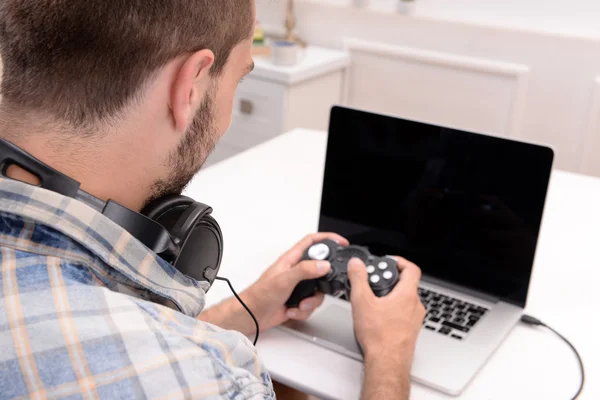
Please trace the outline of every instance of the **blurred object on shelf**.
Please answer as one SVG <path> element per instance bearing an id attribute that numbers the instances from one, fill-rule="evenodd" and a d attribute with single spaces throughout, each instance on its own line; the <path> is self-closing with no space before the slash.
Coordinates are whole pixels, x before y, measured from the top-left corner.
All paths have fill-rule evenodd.
<path id="1" fill-rule="evenodd" d="M 295 33 L 296 23 L 296 19 L 294 5 L 294 0 L 287 0 L 287 9 L 285 23 L 285 34 L 282 36 L 273 35 L 273 40 L 277 41 L 281 41 L 297 43 L 300 47 L 305 48 L 308 44 Z"/>
<path id="2" fill-rule="evenodd" d="M 254 34 L 253 41 L 253 45 L 257 45 L 260 46 L 265 44 L 265 36 L 264 31 L 260 23 L 261 22 L 257 20 L 255 24 Z"/>
<path id="3" fill-rule="evenodd" d="M 255 56 L 270 56 L 272 52 L 272 47 L 267 45 L 263 45 L 265 46 L 253 46 L 252 51 L 252 55 Z"/>
<path id="4" fill-rule="evenodd" d="M 293 66 L 299 64 L 299 52 L 302 48 L 299 44 L 293 41 L 276 41 L 273 45 L 273 49 L 271 57 L 271 61 L 274 65 L 285 66 Z"/>
<path id="5" fill-rule="evenodd" d="M 296 25 L 296 21 L 294 5 L 294 0 L 288 0 L 288 4 L 286 20 L 286 41 L 298 43 L 302 47 L 306 47 L 307 44 L 301 38 L 296 35 L 295 31 Z"/>
<path id="6" fill-rule="evenodd" d="M 353 0 L 353 4 L 355 7 L 364 8 L 368 7 L 370 2 L 370 0 Z"/>
<path id="7" fill-rule="evenodd" d="M 269 56 L 271 53 L 271 47 L 267 43 L 265 39 L 265 34 L 263 29 L 259 21 L 257 19 L 255 26 L 254 37 L 253 36 L 252 56 Z"/>
<path id="8" fill-rule="evenodd" d="M 399 13 L 406 14 L 412 14 L 415 10 L 416 4 L 416 0 L 397 0 L 397 10 Z"/>

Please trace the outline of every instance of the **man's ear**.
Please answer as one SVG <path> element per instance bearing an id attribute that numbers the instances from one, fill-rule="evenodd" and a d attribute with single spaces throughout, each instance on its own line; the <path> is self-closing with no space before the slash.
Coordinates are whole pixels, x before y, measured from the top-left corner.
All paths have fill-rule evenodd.
<path id="1" fill-rule="evenodd" d="M 170 106 L 176 130 L 181 133 L 185 132 L 189 124 L 192 121 L 198 107 L 210 85 L 210 70 L 214 62 L 214 53 L 210 50 L 201 50 L 189 56 L 183 63 L 180 69 L 176 73 L 171 92 Z"/>

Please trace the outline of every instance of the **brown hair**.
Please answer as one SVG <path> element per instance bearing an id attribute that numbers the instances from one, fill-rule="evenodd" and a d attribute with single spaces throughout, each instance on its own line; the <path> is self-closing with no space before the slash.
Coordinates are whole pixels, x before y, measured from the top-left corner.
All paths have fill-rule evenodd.
<path id="1" fill-rule="evenodd" d="M 211 49 L 215 55 L 215 61 L 211 70 L 212 75 L 218 75 L 225 65 L 233 48 L 243 40 L 250 37 L 253 25 L 251 0 L 121 0 L 117 2 L 109 0 L 0 0 L 0 54 L 3 63 L 2 100 L 12 107 L 40 110 L 76 126 L 85 126 L 117 116 L 137 95 L 155 71 L 183 53 Z"/>

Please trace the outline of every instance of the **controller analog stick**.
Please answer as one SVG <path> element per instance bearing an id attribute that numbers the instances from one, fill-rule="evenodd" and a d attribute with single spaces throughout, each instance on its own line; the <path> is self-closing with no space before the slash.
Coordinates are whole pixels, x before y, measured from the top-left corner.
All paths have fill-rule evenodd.
<path id="1" fill-rule="evenodd" d="M 321 243 L 313 245 L 309 250 L 308 253 L 309 258 L 313 259 L 314 260 L 324 260 L 328 258 L 330 254 L 330 250 L 328 246 L 325 244 Z"/>

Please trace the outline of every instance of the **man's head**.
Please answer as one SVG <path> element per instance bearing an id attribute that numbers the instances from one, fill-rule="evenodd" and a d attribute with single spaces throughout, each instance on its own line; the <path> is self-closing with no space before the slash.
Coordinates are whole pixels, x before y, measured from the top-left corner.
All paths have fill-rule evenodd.
<path id="1" fill-rule="evenodd" d="M 179 193 L 199 169 L 214 146 L 230 125 L 234 94 L 239 82 L 252 68 L 251 46 L 255 16 L 254 0 L 123 0 L 116 2 L 101 0 L 1 0 L 0 5 L 0 54 L 3 62 L 2 107 L 0 117 L 13 123 L 24 115 L 52 123 L 58 133 L 53 138 L 60 149 L 62 142 L 105 147 L 115 146 L 114 153 L 131 153 L 131 162 L 142 163 L 145 178 L 149 180 L 146 201 L 170 193 Z M 18 143 L 34 140 L 24 125 L 13 138 L 10 131 L 0 133 Z"/>

